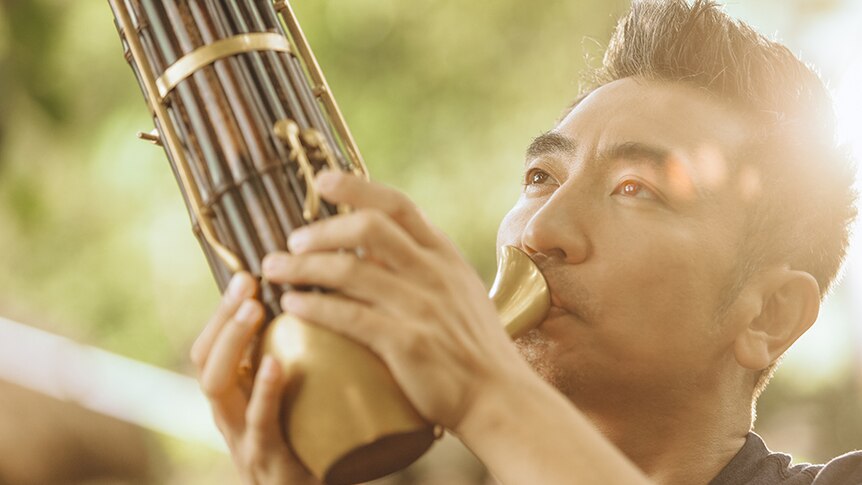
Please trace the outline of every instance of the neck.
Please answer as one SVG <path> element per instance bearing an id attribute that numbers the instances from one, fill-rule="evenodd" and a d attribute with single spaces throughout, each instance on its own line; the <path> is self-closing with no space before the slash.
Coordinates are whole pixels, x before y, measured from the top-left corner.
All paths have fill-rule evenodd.
<path id="1" fill-rule="evenodd" d="M 741 448 L 750 429 L 750 408 L 744 393 L 733 393 L 733 400 L 719 392 L 705 394 L 702 388 L 696 392 L 664 393 L 659 400 L 652 396 L 614 400 L 619 406 L 607 406 L 608 399 L 603 407 L 580 408 L 615 446 L 625 454 L 656 483 L 665 485 L 707 483 L 716 476 Z"/>

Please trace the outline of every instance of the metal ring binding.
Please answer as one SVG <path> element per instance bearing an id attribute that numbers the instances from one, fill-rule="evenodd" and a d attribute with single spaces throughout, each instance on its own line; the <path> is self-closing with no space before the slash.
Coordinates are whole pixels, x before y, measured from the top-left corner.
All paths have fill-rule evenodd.
<path id="1" fill-rule="evenodd" d="M 116 17 L 122 38 L 126 43 L 136 66 L 140 66 L 138 71 L 143 91 L 152 115 L 162 126 L 163 130 L 159 138 L 164 145 L 167 152 L 175 158 L 175 165 L 180 185 L 189 199 L 189 207 L 197 226 L 204 238 L 227 268 L 233 273 L 244 270 L 245 266 L 236 253 L 219 241 L 211 219 L 202 213 L 202 198 L 198 187 L 194 184 L 188 162 L 184 151 L 180 149 L 180 140 L 163 103 L 155 101 L 158 89 L 156 85 L 158 80 L 153 79 L 152 69 L 139 36 L 127 34 L 136 31 L 128 10 L 117 0 L 109 0 Z M 163 97 L 158 98 L 163 101 Z"/>
<path id="2" fill-rule="evenodd" d="M 247 33 L 223 39 L 201 47 L 184 56 L 169 66 L 156 81 L 160 98 L 162 102 L 174 87 L 200 69 L 222 58 L 253 51 L 263 51 L 267 50 L 291 53 L 290 43 L 284 36 L 274 33 Z"/>

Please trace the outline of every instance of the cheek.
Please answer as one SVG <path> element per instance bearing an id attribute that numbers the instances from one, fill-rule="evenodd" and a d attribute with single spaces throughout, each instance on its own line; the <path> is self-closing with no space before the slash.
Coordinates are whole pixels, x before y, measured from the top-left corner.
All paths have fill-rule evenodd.
<path id="1" fill-rule="evenodd" d="M 603 324 L 607 326 L 611 341 L 620 344 L 622 353 L 658 356 L 664 349 L 697 346 L 706 337 L 708 328 L 712 323 L 716 275 L 704 270 L 702 259 L 694 257 L 699 245 L 691 238 L 675 238 L 671 241 L 642 237 L 638 243 L 618 241 L 619 250 L 605 268 L 605 274 L 616 277 L 603 280 L 602 289 L 596 289 L 597 295 L 603 296 L 600 308 L 606 312 Z"/>
<path id="2" fill-rule="evenodd" d="M 506 215 L 501 222 L 499 228 L 497 236 L 497 248 L 507 245 L 512 245 L 517 246 L 520 244 L 523 231 L 530 219 L 532 212 L 530 205 L 521 198 L 516 204 Z"/>

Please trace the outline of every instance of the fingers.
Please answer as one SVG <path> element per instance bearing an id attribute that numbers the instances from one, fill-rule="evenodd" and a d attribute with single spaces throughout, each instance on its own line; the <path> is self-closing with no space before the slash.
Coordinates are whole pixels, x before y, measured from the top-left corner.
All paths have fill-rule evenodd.
<path id="1" fill-rule="evenodd" d="M 245 299 L 236 311 L 222 326 L 201 371 L 199 379 L 202 390 L 210 402 L 216 422 L 230 444 L 244 427 L 244 411 L 247 405 L 246 395 L 239 385 L 238 367 L 247 346 L 263 320 L 264 312 L 262 305 L 255 299 Z"/>
<path id="2" fill-rule="evenodd" d="M 244 299 L 249 298 L 255 294 L 257 289 L 257 284 L 254 278 L 246 272 L 239 272 L 232 278 L 218 307 L 193 345 L 190 352 L 191 359 L 200 373 L 204 367 L 216 338 L 226 322 L 237 310 Z"/>
<path id="3" fill-rule="evenodd" d="M 431 248 L 438 246 L 439 238 L 437 234 L 425 217 L 405 195 L 398 191 L 377 183 L 366 180 L 343 172 L 327 170 L 318 174 L 315 181 L 317 188 L 325 199 L 337 204 L 345 203 L 357 209 L 373 209 L 383 212 L 400 226 L 420 245 Z"/>
<path id="4" fill-rule="evenodd" d="M 397 345 L 397 332 L 399 325 L 390 317 L 379 312 L 374 311 L 366 305 L 343 297 L 336 294 L 326 294 L 310 292 L 289 292 L 282 296 L 281 304 L 284 311 L 311 322 L 318 324 L 368 347 L 380 356 L 384 349 L 379 345 L 383 343 Z M 379 336 L 382 331 L 389 335 L 386 339 L 374 338 L 375 334 Z"/>
<path id="5" fill-rule="evenodd" d="M 372 209 L 361 209 L 351 213 L 325 219 L 293 231 L 288 239 L 288 245 L 292 253 L 296 254 L 361 248 L 365 259 L 374 261 L 391 269 L 409 268 L 415 266 L 422 261 L 421 249 L 402 228 L 397 225 L 382 212 Z"/>
<path id="6" fill-rule="evenodd" d="M 210 402 L 214 418 L 242 475 L 251 483 L 313 483 L 312 478 L 292 454 L 283 438 L 280 414 L 282 396 L 289 383 L 293 388 L 298 381 L 296 372 L 283 372 L 271 357 L 264 358 L 250 396 L 240 386 L 239 365 L 250 342 L 257 333 L 265 317 L 264 305 L 253 298 L 257 288 L 255 280 L 245 272 L 234 277 L 219 306 L 191 349 L 192 358 L 200 371 L 199 380 L 203 391 Z"/>
<path id="7" fill-rule="evenodd" d="M 293 400 L 303 377 L 295 365 L 284 370 L 273 356 L 266 355 L 262 361 L 255 382 L 246 414 L 246 427 L 242 453 L 244 466 L 248 470 L 251 483 L 305 484 L 320 483 L 311 476 L 289 447 L 282 420 L 282 402 Z"/>
<path id="8" fill-rule="evenodd" d="M 265 314 L 261 303 L 253 299 L 245 299 L 236 312 L 223 326 L 216 338 L 200 377 L 201 387 L 209 397 L 216 398 L 230 389 L 236 386 L 238 375 L 238 367 L 243 355 L 245 348 L 255 334 L 262 321 Z"/>
<path id="9" fill-rule="evenodd" d="M 296 286 L 313 286 L 326 288 L 338 291 L 348 297 L 374 305 L 382 303 L 391 298 L 393 293 L 404 286 L 404 281 L 378 265 L 361 259 L 351 253 L 341 253 L 330 252 L 293 255 L 286 253 L 272 253 L 263 258 L 263 275 L 271 282 Z"/>
<path id="10" fill-rule="evenodd" d="M 284 446 L 285 442 L 283 437 L 280 417 L 283 394 L 288 387 L 294 387 L 298 377 L 298 372 L 294 369 L 285 374 L 280 365 L 271 355 L 265 355 L 258 371 L 246 415 L 247 429 L 253 442 L 262 449 Z"/>

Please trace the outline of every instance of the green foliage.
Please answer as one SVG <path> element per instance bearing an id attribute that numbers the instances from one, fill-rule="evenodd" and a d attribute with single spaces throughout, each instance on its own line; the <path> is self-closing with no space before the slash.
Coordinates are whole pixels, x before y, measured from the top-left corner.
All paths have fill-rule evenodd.
<path id="1" fill-rule="evenodd" d="M 3 313 L 159 365 L 184 367 L 188 348 L 218 297 L 162 151 L 133 139 L 136 131 L 151 129 L 145 105 L 122 51 L 109 9 L 103 2 L 38 1 L 0 3 L 0 78 L 3 84 L 0 157 L 0 223 L 4 229 L 0 241 L 0 309 Z M 515 2 L 483 2 L 366 0 L 354 2 L 297 2 L 298 13 L 375 178 L 403 189 L 458 243 L 487 280 L 494 272 L 494 240 L 497 223 L 517 195 L 522 153 L 530 138 L 550 128 L 565 105 L 578 93 L 578 75 L 585 63 L 580 49 L 585 35 L 604 40 L 611 30 L 610 12 L 624 3 L 554 1 L 539 9 Z"/>

